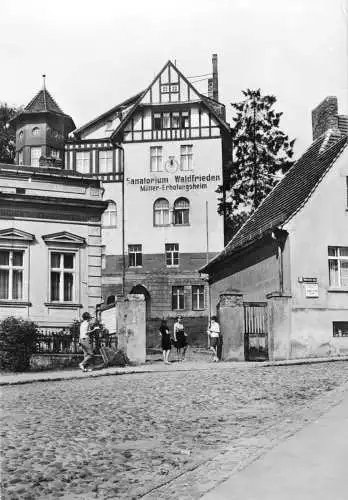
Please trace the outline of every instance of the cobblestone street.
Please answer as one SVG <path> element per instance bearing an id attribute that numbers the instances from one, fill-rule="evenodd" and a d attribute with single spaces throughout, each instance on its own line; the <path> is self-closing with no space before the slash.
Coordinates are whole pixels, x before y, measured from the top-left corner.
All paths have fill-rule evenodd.
<path id="1" fill-rule="evenodd" d="M 188 499 L 198 498 L 242 464 L 255 458 L 335 404 L 335 399 L 327 397 L 348 381 L 348 361 L 316 364 L 270 367 L 238 367 L 225 364 L 211 365 L 211 370 L 174 371 L 168 366 L 168 373 L 147 373 L 32 384 L 2 388 L 2 410 L 1 443 L 3 455 L 2 472 L 2 498 L 28 500 L 61 498 L 66 500 L 113 499 L 134 499 L 143 497 L 149 500 Z"/>

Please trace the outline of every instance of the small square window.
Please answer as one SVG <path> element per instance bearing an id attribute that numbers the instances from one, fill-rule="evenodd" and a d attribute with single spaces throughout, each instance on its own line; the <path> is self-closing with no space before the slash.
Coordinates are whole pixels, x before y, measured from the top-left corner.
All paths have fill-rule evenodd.
<path id="1" fill-rule="evenodd" d="M 336 337 L 348 337 L 348 321 L 343 321 L 339 322 L 333 322 L 333 336 Z"/>

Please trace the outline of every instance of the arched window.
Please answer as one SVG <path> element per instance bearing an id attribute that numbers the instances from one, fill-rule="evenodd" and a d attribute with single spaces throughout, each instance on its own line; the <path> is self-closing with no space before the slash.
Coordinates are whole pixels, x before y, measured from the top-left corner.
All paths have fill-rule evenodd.
<path id="1" fill-rule="evenodd" d="M 34 136 L 38 136 L 40 132 L 40 129 L 38 127 L 34 127 L 32 130 L 32 133 Z"/>
<path id="2" fill-rule="evenodd" d="M 164 226 L 169 225 L 169 201 L 163 198 L 160 198 L 155 201 L 154 206 L 154 225 L 157 226 Z"/>
<path id="3" fill-rule="evenodd" d="M 115 202 L 113 201 L 109 201 L 107 209 L 104 212 L 102 216 L 102 226 L 105 227 L 116 227 L 117 225 L 117 206 Z"/>
<path id="4" fill-rule="evenodd" d="M 188 225 L 189 223 L 189 201 L 185 198 L 179 198 L 175 201 L 174 205 L 173 216 L 173 224 L 176 225 Z"/>

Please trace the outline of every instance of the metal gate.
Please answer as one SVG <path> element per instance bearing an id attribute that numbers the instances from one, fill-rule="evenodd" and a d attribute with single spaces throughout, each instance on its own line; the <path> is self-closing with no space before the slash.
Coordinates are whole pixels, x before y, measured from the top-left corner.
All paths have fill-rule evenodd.
<path id="1" fill-rule="evenodd" d="M 244 302 L 244 337 L 245 359 L 247 361 L 261 361 L 268 360 L 268 344 L 267 321 L 267 303 L 263 302 Z"/>

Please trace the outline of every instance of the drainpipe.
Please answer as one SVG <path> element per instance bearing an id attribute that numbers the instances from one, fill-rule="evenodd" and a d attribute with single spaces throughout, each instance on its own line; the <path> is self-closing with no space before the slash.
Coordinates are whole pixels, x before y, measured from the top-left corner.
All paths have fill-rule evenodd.
<path id="1" fill-rule="evenodd" d="M 126 268 L 125 257 L 125 156 L 124 147 L 119 143 L 114 143 L 114 145 L 117 149 L 121 151 L 120 163 L 122 175 L 122 190 L 121 199 L 122 221 L 122 295 L 124 298 L 125 292 L 125 272 Z"/>
<path id="2" fill-rule="evenodd" d="M 279 288 L 279 292 L 281 296 L 283 295 L 284 291 L 284 279 L 283 258 L 283 244 L 284 240 L 279 230 L 275 229 L 271 234 L 272 238 L 276 241 L 277 245 L 277 252 L 278 266 Z"/>

